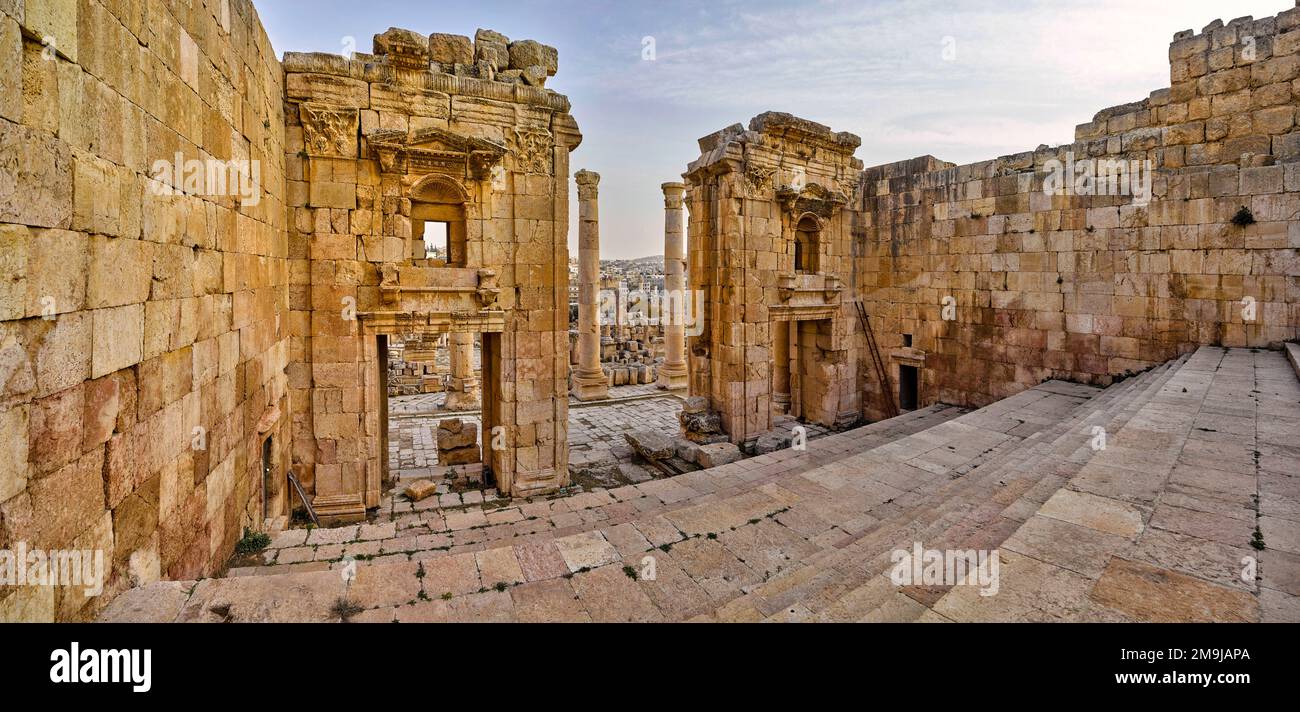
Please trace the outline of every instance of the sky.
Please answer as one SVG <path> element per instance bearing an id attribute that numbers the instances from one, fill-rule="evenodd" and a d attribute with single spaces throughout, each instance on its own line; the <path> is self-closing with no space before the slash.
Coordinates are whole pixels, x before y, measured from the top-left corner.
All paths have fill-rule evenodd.
<path id="1" fill-rule="evenodd" d="M 479 0 L 464 2 L 414 0 L 254 0 L 276 53 L 370 51 L 372 36 L 390 27 L 473 36 L 477 28 L 495 29 L 512 39 L 533 39 L 559 48 L 559 72 L 546 86 L 567 95 L 585 140 L 571 158 L 571 168 L 600 172 L 601 258 L 624 259 L 663 253 L 662 182 L 679 180 L 688 163 L 700 156 L 696 139 L 766 111 L 785 111 L 864 138 L 856 155 L 869 166 L 930 154 L 947 161 L 968 163 L 1073 140 L 1073 128 L 1104 108 L 1141 99 L 1169 84 L 1168 46 L 1174 32 L 1244 15 L 1271 16 L 1294 5 L 1290 0 L 834 0 Z M 576 196 L 569 239 L 576 255 Z"/>

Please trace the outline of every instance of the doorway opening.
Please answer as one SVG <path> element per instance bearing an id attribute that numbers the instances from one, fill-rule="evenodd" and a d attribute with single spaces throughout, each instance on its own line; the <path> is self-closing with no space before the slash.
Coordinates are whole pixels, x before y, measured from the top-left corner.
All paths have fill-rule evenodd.
<path id="1" fill-rule="evenodd" d="M 274 517 L 272 510 L 272 497 L 278 490 L 274 483 L 274 453 L 273 436 L 268 436 L 263 440 L 261 450 L 262 490 L 263 514 L 264 520 Z"/>
<path id="2" fill-rule="evenodd" d="M 829 319 L 774 322 L 773 329 L 771 392 L 774 413 L 788 415 L 804 423 L 830 427 L 835 421 L 835 400 L 831 386 L 834 368 L 827 355 L 832 346 L 832 325 Z"/>
<path id="3" fill-rule="evenodd" d="M 494 401 L 499 400 L 500 334 L 414 329 L 406 332 L 379 337 L 379 411 L 382 424 L 380 450 L 387 484 L 399 487 L 424 478 L 457 492 L 491 486 L 488 459 L 493 434 L 492 427 L 501 420 Z"/>
<path id="4" fill-rule="evenodd" d="M 899 365 L 899 406 L 901 411 L 914 411 L 918 408 L 919 386 L 919 369 L 915 366 Z"/>

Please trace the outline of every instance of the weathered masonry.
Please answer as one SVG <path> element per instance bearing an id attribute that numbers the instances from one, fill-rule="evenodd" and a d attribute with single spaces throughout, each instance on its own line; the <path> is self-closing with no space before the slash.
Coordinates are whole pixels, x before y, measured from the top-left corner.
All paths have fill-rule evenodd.
<path id="1" fill-rule="evenodd" d="M 0 588 L 0 621 L 91 618 L 117 591 L 161 578 L 192 579 L 217 573 L 245 531 L 281 526 L 300 503 L 291 474 L 326 523 L 360 519 L 378 500 L 385 475 L 386 339 L 444 333 L 464 348 L 477 333 L 483 344 L 483 373 L 473 373 L 462 347 L 453 385 L 467 395 L 481 386 L 486 463 L 502 492 L 524 495 L 553 491 L 567 483 L 567 246 L 569 154 L 582 140 L 564 97 L 544 87 L 559 65 L 554 48 L 484 30 L 471 38 L 391 30 L 375 38 L 373 55 L 290 54 L 278 61 L 248 0 L 0 0 L 0 319 L 0 548 L 102 550 L 109 570 L 104 596 L 90 597 L 71 587 Z"/>
<path id="2" fill-rule="evenodd" d="M 1300 8 L 1262 20 L 1244 18 L 1178 34 L 1170 46 L 1171 86 L 1134 103 L 1107 109 L 1077 129 L 1074 143 L 961 166 L 926 157 L 861 170 L 852 156 L 859 139 L 789 115 L 767 114 L 699 140 L 702 156 L 683 174 L 688 182 L 691 286 L 708 294 L 706 333 L 690 339 L 691 395 L 707 397 L 734 443 L 753 441 L 782 413 L 829 426 L 939 402 L 980 407 L 1054 377 L 1099 384 L 1195 350 L 1198 345 L 1275 347 L 1300 335 Z M 876 363 L 855 302 L 860 302 L 878 346 Z"/>
<path id="3" fill-rule="evenodd" d="M 454 368 L 457 348 L 467 352 L 474 334 L 482 334 L 484 436 L 500 445 L 483 449 L 499 489 L 519 496 L 553 491 L 567 482 L 568 275 L 568 154 L 581 140 L 566 98 L 540 86 L 558 68 L 555 50 L 482 30 L 472 46 L 467 39 L 393 29 L 375 38 L 375 54 L 347 59 L 329 54 L 285 55 L 288 202 L 293 216 L 288 235 L 293 358 L 289 368 L 293 407 L 295 471 L 314 485 L 316 511 L 332 520 L 359 518 L 378 502 L 387 464 L 385 388 L 378 386 L 388 339 L 411 334 L 451 332 Z M 426 238 L 436 222 L 445 241 L 438 255 L 426 254 Z M 511 61 L 542 69 L 529 84 L 519 80 Z"/>

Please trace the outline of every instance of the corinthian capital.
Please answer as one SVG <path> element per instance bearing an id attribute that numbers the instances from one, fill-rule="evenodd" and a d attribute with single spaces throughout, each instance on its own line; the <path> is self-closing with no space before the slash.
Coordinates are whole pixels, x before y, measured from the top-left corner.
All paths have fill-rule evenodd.
<path id="1" fill-rule="evenodd" d="M 661 185 L 664 195 L 666 209 L 682 209 L 685 191 L 685 184 L 678 182 L 669 182 Z"/>
<path id="2" fill-rule="evenodd" d="M 596 197 L 598 186 L 600 179 L 600 175 L 594 172 L 586 170 L 581 170 L 573 175 L 578 186 L 579 199 L 592 199 Z"/>

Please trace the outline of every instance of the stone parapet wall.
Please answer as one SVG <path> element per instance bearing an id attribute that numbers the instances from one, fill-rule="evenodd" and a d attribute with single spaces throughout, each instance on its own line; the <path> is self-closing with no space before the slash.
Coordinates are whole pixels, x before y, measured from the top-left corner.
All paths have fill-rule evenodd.
<path id="1" fill-rule="evenodd" d="M 253 8 L 247 0 L 0 0 L 0 277 L 0 549 L 102 550 L 107 579 L 103 595 L 87 598 L 81 588 L 33 586 L 0 589 L 0 620 L 75 620 L 92 618 L 117 591 L 161 578 L 184 580 L 213 575 L 223 566 L 245 528 L 261 529 L 266 511 L 283 510 L 284 492 L 272 486 L 263 510 L 261 445 L 274 435 L 273 462 L 281 468 L 288 457 L 286 368 L 289 358 L 285 247 L 283 74 Z M 186 176 L 191 161 L 208 168 L 218 161 L 247 161 L 247 191 L 176 180 L 177 194 L 162 188 L 171 177 Z"/>

